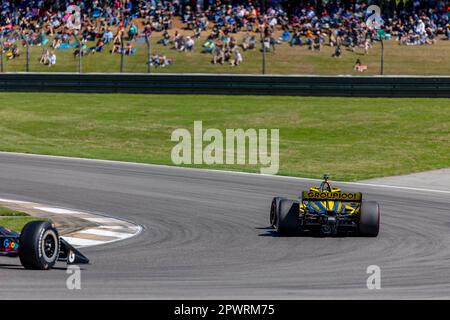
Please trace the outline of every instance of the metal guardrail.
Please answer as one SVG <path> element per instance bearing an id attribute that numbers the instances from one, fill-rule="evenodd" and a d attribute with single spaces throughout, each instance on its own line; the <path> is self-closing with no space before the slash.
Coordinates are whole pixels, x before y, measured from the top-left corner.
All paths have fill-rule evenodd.
<path id="1" fill-rule="evenodd" d="M 5 73 L 0 75 L 0 91 L 21 92 L 72 92 L 95 93 L 146 93 L 150 94 L 163 93 L 192 94 L 229 94 L 252 95 L 281 95 L 306 96 L 391 97 L 450 97 L 450 77 L 378 76 L 371 77 L 367 76 L 289 76 L 229 75 L 195 74 L 107 74 L 48 73 Z"/>

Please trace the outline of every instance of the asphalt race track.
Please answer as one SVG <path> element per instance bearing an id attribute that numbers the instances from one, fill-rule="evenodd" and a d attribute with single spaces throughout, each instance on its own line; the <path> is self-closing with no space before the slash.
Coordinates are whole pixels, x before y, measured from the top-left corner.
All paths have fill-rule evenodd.
<path id="1" fill-rule="evenodd" d="M 309 180 L 120 163 L 11 154 L 0 154 L 0 197 L 40 202 L 106 214 L 133 221 L 145 227 L 144 231 L 137 237 L 107 245 L 87 248 L 82 251 L 91 259 L 92 264 L 82 268 L 82 290 L 67 290 L 66 285 L 67 274 L 64 264 L 58 264 L 59 269 L 48 271 L 27 271 L 22 268 L 18 259 L 0 258 L 0 297 L 4 299 L 27 298 L 122 298 L 186 299 L 199 298 L 264 298 L 273 299 L 352 298 L 450 298 L 450 218 L 449 211 L 450 193 L 363 185 L 341 184 L 344 189 L 364 192 L 366 198 L 379 201 L 382 209 L 381 231 L 378 238 L 343 237 L 339 238 L 301 237 L 278 237 L 268 228 L 268 212 L 272 196 L 278 195 L 294 197 L 314 182 Z M 378 265 L 381 269 L 381 290 L 368 290 L 366 286 L 366 270 L 369 265 Z"/>

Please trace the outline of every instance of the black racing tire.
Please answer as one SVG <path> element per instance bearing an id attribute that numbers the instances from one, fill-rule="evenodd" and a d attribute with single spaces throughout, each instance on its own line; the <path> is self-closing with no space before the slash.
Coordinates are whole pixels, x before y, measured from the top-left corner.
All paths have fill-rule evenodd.
<path id="1" fill-rule="evenodd" d="M 380 208 L 378 203 L 374 201 L 363 201 L 361 205 L 360 214 L 359 230 L 361 235 L 371 237 L 377 237 L 379 232 L 381 213 Z"/>
<path id="2" fill-rule="evenodd" d="M 276 229 L 279 234 L 285 235 L 294 233 L 299 231 L 299 208 L 300 204 L 299 201 L 292 200 L 286 199 L 280 199 L 279 203 L 277 220 Z"/>
<path id="3" fill-rule="evenodd" d="M 286 199 L 282 197 L 274 197 L 271 204 L 269 221 L 272 228 L 276 228 L 279 211 L 279 204 L 282 199 Z"/>
<path id="4" fill-rule="evenodd" d="M 52 269 L 58 259 L 60 246 L 59 234 L 53 224 L 48 221 L 33 221 L 28 223 L 24 226 L 20 235 L 19 250 L 19 256 L 21 263 L 25 269 L 44 270 Z"/>

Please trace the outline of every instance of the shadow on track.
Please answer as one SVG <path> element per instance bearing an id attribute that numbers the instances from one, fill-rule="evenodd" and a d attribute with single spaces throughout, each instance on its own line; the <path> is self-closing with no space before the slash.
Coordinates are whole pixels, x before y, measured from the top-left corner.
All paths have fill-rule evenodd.
<path id="1" fill-rule="evenodd" d="M 10 270 L 14 270 L 31 271 L 43 271 L 41 270 L 35 270 L 25 269 L 22 265 L 18 264 L 10 264 L 0 263 L 0 269 Z M 52 267 L 51 270 L 63 270 L 63 271 L 67 270 L 67 267 Z M 85 270 L 84 268 L 80 268 L 81 271 Z"/>
<path id="2" fill-rule="evenodd" d="M 286 234 L 279 234 L 274 228 L 270 227 L 257 227 L 254 229 L 261 230 L 265 230 L 265 233 L 261 233 L 257 236 L 265 237 L 284 238 L 290 237 L 309 238 L 351 238 L 358 237 L 358 234 L 350 232 L 344 233 L 339 233 L 336 235 L 326 235 L 316 231 L 316 232 L 312 231 L 294 232 Z"/>

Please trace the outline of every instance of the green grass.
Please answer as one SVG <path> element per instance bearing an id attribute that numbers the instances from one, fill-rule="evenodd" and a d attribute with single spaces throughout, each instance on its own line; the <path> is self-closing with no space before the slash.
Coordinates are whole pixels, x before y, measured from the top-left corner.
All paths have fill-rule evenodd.
<path id="1" fill-rule="evenodd" d="M 363 75 L 380 74 L 380 43 L 376 43 L 367 56 L 360 48 L 353 53 L 345 49 L 342 57 L 338 59 L 330 57 L 335 49 L 326 45 L 321 52 L 308 50 L 307 46 L 301 47 L 291 47 L 285 43 L 276 47 L 276 52 L 267 54 L 267 61 L 266 72 L 270 74 L 314 74 L 325 75 L 346 74 L 361 75 L 361 73 L 353 71 L 353 66 L 357 58 L 368 65 L 368 70 Z M 387 75 L 405 74 L 410 75 L 450 75 L 450 41 L 438 40 L 435 45 L 417 46 L 399 46 L 395 40 L 385 41 L 385 65 L 384 70 Z M 157 43 L 161 37 L 161 33 L 155 33 L 151 44 L 152 52 L 174 59 L 175 64 L 169 67 L 155 69 L 151 72 L 166 73 L 239 73 L 260 74 L 262 69 L 262 55 L 259 49 L 243 52 L 244 63 L 236 68 L 229 65 L 214 65 L 210 63 L 212 55 L 201 53 L 201 47 L 208 33 L 203 32 L 201 39 L 197 41 L 194 51 L 181 53 Z M 73 49 L 56 50 L 57 62 L 55 66 L 50 67 L 38 64 L 43 47 L 30 47 L 30 71 L 38 72 L 45 71 L 78 72 L 78 58 L 73 58 Z M 120 72 L 120 54 L 110 55 L 108 45 L 102 53 L 87 56 L 83 58 L 83 72 Z M 145 44 L 134 44 L 138 52 L 132 56 L 124 56 L 124 72 L 147 72 L 147 48 Z M 16 59 L 9 61 L 5 61 L 5 71 L 13 72 L 26 70 L 26 50 L 21 47 L 21 55 Z M 235 35 L 240 44 L 244 33 Z M 192 35 L 192 32 L 181 30 L 186 35 Z M 95 43 L 88 43 L 88 48 Z M 281 36 L 279 31 L 276 36 Z"/>
<path id="2" fill-rule="evenodd" d="M 8 216 L 9 217 L 19 217 L 28 216 L 28 214 L 24 212 L 18 211 L 3 207 L 0 207 L 0 217 Z"/>
<path id="3" fill-rule="evenodd" d="M 172 130 L 184 127 L 192 131 L 194 120 L 203 120 L 203 128 L 217 128 L 223 130 L 227 128 L 280 128 L 280 174 L 319 178 L 324 173 L 330 173 L 333 179 L 354 180 L 422 171 L 450 166 L 450 105 L 448 99 L 398 99 L 303 97 L 237 96 L 91 94 L 1 93 L 0 98 L 3 102 L 0 106 L 0 150 L 9 151 L 95 158 L 171 165 L 171 150 L 175 143 L 170 141 Z M 210 167 L 259 172 L 259 166 L 222 165 Z"/>
<path id="4" fill-rule="evenodd" d="M 22 229 L 26 223 L 37 220 L 44 220 L 31 217 L 17 217 L 13 218 L 9 217 L 0 217 L 0 226 L 4 227 L 11 230 L 18 232 L 21 232 Z"/>
<path id="5" fill-rule="evenodd" d="M 0 226 L 4 227 L 8 229 L 13 230 L 17 232 L 20 232 L 25 224 L 31 221 L 42 220 L 37 218 L 31 217 L 27 214 L 23 212 L 10 209 L 4 207 L 0 207 Z"/>

